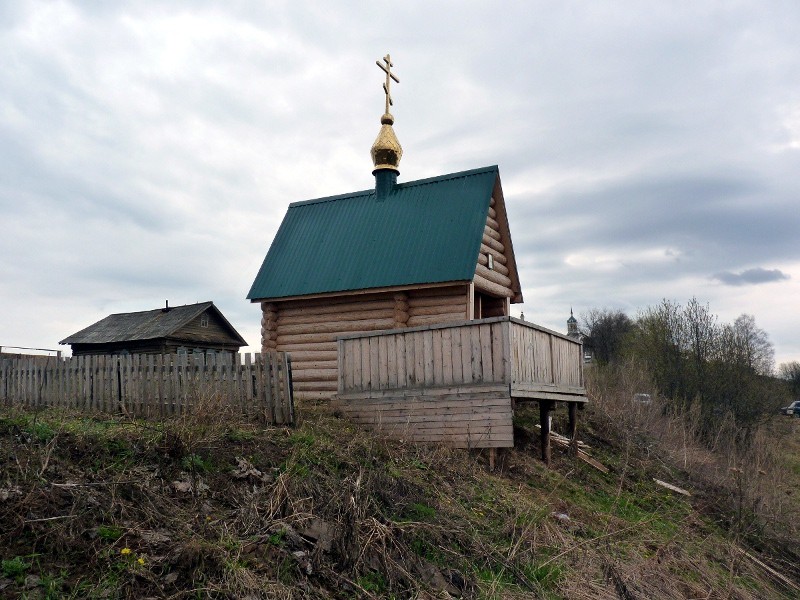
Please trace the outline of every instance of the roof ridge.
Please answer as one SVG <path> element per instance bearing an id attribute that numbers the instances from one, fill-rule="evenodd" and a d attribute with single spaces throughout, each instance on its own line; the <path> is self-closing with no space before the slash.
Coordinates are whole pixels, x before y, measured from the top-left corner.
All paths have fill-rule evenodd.
<path id="1" fill-rule="evenodd" d="M 500 171 L 497 164 L 484 167 L 477 168 L 409 181 L 396 184 L 396 188 L 406 188 L 440 182 L 458 178 L 480 174 L 492 171 Z M 289 204 L 289 208 L 333 201 L 354 198 L 362 196 L 368 196 L 375 193 L 375 189 L 368 189 L 355 192 L 347 193 L 307 200 L 293 202 Z"/>
<path id="2" fill-rule="evenodd" d="M 105 318 L 122 315 L 128 315 L 149 313 L 159 311 L 164 311 L 164 307 L 159 308 L 137 311 L 131 311 L 116 313 L 112 313 L 108 315 Z M 169 306 L 169 311 L 175 310 L 180 308 L 184 308 L 197 306 L 204 305 L 213 305 L 213 301 L 205 301 L 175 306 Z"/>
<path id="3" fill-rule="evenodd" d="M 480 174 L 499 170 L 497 164 L 484 167 L 471 169 L 463 171 L 440 175 L 422 179 L 405 182 L 396 184 L 399 187 L 412 187 L 418 185 L 425 185 L 430 183 L 439 182 L 462 177 Z"/>

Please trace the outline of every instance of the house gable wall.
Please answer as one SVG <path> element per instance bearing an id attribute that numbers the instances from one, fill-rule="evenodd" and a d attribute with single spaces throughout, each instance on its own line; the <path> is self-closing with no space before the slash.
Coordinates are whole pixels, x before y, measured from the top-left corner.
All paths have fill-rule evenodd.
<path id="1" fill-rule="evenodd" d="M 498 183 L 495 188 L 488 210 L 474 277 L 475 291 L 488 300 L 484 303 L 489 310 L 475 316 L 509 316 L 509 302 L 517 303 L 522 301 L 521 289 L 515 263 L 502 193 Z M 509 299 L 504 302 L 496 302 L 491 299 Z"/>
<path id="2" fill-rule="evenodd" d="M 169 339 L 184 341 L 189 345 L 195 343 L 217 345 L 225 348 L 234 347 L 238 349 L 241 344 L 238 339 L 231 334 L 228 326 L 212 309 L 208 309 L 173 333 Z M 204 318 L 206 319 L 206 326 L 203 326 Z"/>

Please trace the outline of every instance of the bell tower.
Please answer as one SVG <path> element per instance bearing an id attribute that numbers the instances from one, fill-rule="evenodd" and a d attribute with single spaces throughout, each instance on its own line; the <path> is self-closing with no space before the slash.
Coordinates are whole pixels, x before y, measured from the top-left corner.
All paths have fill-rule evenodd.
<path id="1" fill-rule="evenodd" d="M 580 334 L 578 330 L 578 326 L 577 319 L 574 317 L 572 307 L 570 310 L 570 316 L 567 321 L 567 336 L 576 339 L 576 340 L 580 338 Z"/>

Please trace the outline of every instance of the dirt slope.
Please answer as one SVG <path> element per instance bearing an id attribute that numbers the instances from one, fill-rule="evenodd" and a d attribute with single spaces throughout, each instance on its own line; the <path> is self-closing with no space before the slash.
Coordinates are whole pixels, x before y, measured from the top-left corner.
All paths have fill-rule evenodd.
<path id="1" fill-rule="evenodd" d="M 536 458 L 534 420 L 521 413 L 518 420 L 519 447 L 501 455 L 496 473 L 489 473 L 484 454 L 385 441 L 318 410 L 301 412 L 301 424 L 296 429 L 264 428 L 211 410 L 190 420 L 159 423 L 87 417 L 56 412 L 26 412 L 0 408 L 0 596 L 12 598 L 449 598 L 792 598 L 798 592 L 743 553 L 743 545 L 725 533 L 702 490 L 691 499 L 654 484 L 653 478 L 692 487 L 685 475 L 665 465 L 646 442 L 630 447 L 603 435 L 591 411 L 582 412 L 581 430 L 594 456 L 611 469 L 607 475 L 555 448 L 552 468 L 545 468 Z"/>

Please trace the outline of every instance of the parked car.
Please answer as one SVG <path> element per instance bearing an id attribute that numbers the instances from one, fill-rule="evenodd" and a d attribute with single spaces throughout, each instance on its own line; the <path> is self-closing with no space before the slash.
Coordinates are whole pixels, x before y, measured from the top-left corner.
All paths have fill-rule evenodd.
<path id="1" fill-rule="evenodd" d="M 791 403 L 787 406 L 780 409 L 780 412 L 785 415 L 790 416 L 794 415 L 795 416 L 800 417 L 800 400 L 796 400 Z"/>

